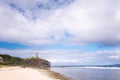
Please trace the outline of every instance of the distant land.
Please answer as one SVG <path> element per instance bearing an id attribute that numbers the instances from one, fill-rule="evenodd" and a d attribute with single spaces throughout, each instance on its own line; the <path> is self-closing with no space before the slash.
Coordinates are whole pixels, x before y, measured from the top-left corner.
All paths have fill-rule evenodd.
<path id="1" fill-rule="evenodd" d="M 61 66 L 62 65 L 52 66 L 53 67 L 120 67 L 120 64 L 113 64 L 109 65 L 63 65 Z"/>

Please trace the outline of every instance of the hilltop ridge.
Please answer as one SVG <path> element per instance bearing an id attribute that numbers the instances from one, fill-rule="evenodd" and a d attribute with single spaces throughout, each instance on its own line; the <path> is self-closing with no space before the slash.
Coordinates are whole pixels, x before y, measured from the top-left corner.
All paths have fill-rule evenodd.
<path id="1" fill-rule="evenodd" d="M 0 54 L 1 59 L 0 64 L 0 65 L 4 65 L 15 66 L 20 66 L 29 67 L 42 68 L 46 69 L 50 68 L 50 62 L 44 59 L 38 58 L 33 58 L 35 57 L 29 58 L 25 58 L 15 57 L 8 55 L 4 54 Z"/>

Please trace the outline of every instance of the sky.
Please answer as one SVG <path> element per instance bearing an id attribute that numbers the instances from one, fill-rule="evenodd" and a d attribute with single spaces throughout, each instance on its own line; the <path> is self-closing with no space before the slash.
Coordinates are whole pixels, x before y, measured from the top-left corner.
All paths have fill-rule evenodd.
<path id="1" fill-rule="evenodd" d="M 0 0 L 0 54 L 8 54 L 14 56 L 25 58 L 31 57 L 35 55 L 35 51 L 38 50 L 39 52 L 39 57 L 46 59 L 50 61 L 52 65 L 97 65 L 116 64 L 120 64 L 120 0 L 23 0 L 25 1 L 19 0 Z"/>

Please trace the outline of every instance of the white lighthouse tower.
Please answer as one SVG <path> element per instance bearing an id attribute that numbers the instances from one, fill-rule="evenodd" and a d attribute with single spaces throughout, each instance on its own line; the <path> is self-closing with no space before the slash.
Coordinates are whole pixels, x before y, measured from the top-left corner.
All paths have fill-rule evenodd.
<path id="1" fill-rule="evenodd" d="M 38 59 L 39 57 L 39 53 L 37 49 L 35 53 L 35 58 Z"/>

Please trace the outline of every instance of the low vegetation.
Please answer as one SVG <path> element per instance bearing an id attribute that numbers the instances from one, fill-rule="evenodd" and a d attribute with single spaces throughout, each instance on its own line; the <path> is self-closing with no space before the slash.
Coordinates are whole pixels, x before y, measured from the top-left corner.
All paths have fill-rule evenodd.
<path id="1" fill-rule="evenodd" d="M 1 68 L 4 66 L 0 65 L 0 69 Z"/>
<path id="2" fill-rule="evenodd" d="M 47 73 L 49 77 L 50 76 L 52 78 L 54 78 L 58 80 L 72 80 L 68 78 L 63 75 L 62 75 L 59 73 L 49 70 L 44 70 L 41 72 Z"/>
<path id="3" fill-rule="evenodd" d="M 28 59 L 24 59 L 24 63 L 27 63 L 23 65 L 30 67 L 34 67 L 39 68 L 46 69 L 50 68 L 50 62 L 49 62 L 46 60 L 38 58 L 26 58 Z"/>
<path id="4" fill-rule="evenodd" d="M 41 68 L 48 69 L 50 66 L 50 62 L 46 60 L 38 58 L 27 58 L 25 59 L 17 57 L 13 57 L 9 55 L 6 55 L 0 54 L 0 58 L 1 56 L 3 58 L 3 62 L 0 63 L 0 65 L 13 66 L 19 66 L 28 67 Z"/>

